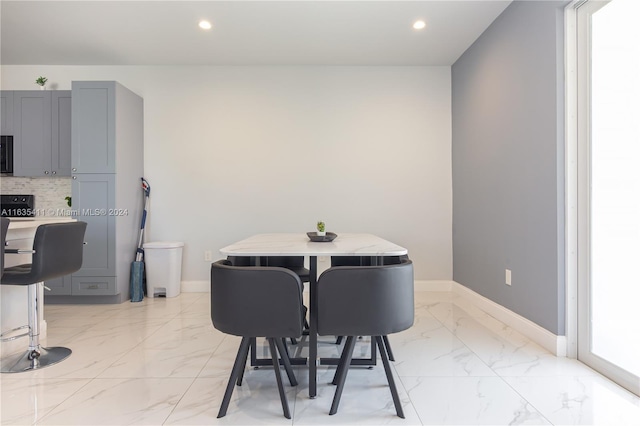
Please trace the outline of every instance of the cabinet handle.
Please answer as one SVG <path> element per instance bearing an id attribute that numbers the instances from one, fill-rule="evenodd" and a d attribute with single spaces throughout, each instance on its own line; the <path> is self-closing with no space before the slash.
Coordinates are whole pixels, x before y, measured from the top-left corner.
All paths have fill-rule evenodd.
<path id="1" fill-rule="evenodd" d="M 44 174 L 47 175 L 49 174 L 49 171 L 44 171 Z"/>
<path id="2" fill-rule="evenodd" d="M 56 174 L 56 171 L 54 171 L 50 172 L 54 175 Z"/>
<path id="3" fill-rule="evenodd" d="M 78 170 L 76 168 L 72 168 L 72 171 L 75 172 Z"/>
<path id="4" fill-rule="evenodd" d="M 74 176 L 71 178 L 75 180 L 78 178 L 75 176 Z"/>

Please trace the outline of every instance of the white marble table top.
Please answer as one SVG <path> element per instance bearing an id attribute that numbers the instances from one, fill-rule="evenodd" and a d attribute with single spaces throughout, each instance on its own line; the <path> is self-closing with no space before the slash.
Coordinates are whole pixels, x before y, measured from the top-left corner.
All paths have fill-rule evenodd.
<path id="1" fill-rule="evenodd" d="M 270 255 L 275 256 L 329 256 L 333 255 L 340 256 L 394 256 L 407 254 L 407 249 L 372 234 L 344 233 L 338 233 L 336 238 L 331 242 L 312 242 L 305 233 L 272 233 L 270 234 L 258 234 L 225 247 L 219 250 L 223 255 L 260 256 Z"/>

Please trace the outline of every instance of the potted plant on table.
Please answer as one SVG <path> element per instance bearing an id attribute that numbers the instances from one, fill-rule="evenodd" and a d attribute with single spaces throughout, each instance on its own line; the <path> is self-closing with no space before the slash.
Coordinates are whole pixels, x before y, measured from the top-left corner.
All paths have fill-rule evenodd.
<path id="1" fill-rule="evenodd" d="M 321 221 L 318 221 L 317 224 L 317 233 L 315 233 L 319 236 L 324 236 L 326 235 L 325 228 L 325 223 Z"/>
<path id="2" fill-rule="evenodd" d="M 45 84 L 49 80 L 45 77 L 41 76 L 36 79 L 36 84 L 40 86 L 41 90 L 45 90 L 46 88 Z"/>

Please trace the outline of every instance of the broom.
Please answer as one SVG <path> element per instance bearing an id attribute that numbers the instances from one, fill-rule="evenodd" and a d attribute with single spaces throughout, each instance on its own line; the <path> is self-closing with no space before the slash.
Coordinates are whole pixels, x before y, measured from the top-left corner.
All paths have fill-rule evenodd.
<path id="1" fill-rule="evenodd" d="M 135 261 L 132 261 L 130 275 L 130 292 L 131 302 L 139 302 L 143 300 L 144 294 L 144 287 L 143 283 L 144 275 L 144 262 L 143 260 L 144 252 L 142 248 L 144 231 L 146 220 L 150 191 L 150 184 L 143 178 L 141 178 L 145 201 L 142 216 L 138 244 L 136 251 Z"/>

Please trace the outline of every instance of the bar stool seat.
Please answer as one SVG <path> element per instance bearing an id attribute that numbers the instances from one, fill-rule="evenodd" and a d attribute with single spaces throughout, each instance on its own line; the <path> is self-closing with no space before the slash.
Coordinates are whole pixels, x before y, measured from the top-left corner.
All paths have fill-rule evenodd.
<path id="1" fill-rule="evenodd" d="M 14 355 L 1 360 L 0 373 L 13 373 L 27 371 L 45 367 L 61 361 L 71 355 L 71 350 L 63 347 L 54 347 L 44 348 L 39 344 L 40 324 L 38 309 L 38 298 L 39 288 L 44 281 L 64 276 L 79 270 L 82 264 L 84 237 L 87 224 L 83 222 L 69 222 L 65 223 L 47 224 L 38 226 L 34 239 L 33 250 L 18 250 L 6 249 L 5 253 L 31 253 L 33 262 L 3 269 L 0 285 L 15 285 L 28 287 L 28 326 L 29 346 L 26 353 Z"/>

